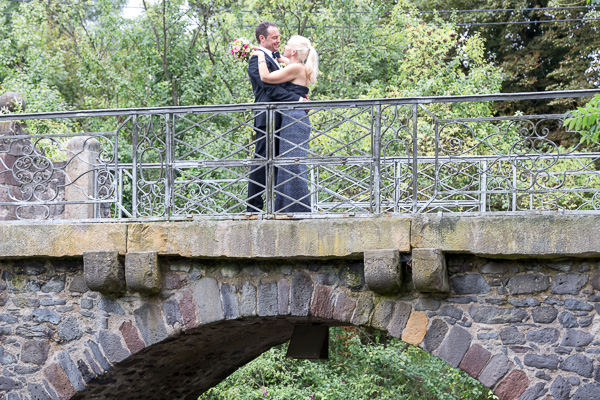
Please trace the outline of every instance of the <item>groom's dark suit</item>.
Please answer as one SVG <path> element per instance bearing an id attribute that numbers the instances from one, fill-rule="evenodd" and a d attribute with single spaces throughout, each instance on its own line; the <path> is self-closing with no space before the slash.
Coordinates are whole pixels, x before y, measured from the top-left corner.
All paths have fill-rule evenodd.
<path id="1" fill-rule="evenodd" d="M 258 69 L 258 57 L 254 56 L 249 60 L 248 72 L 256 102 L 274 102 L 299 101 L 299 96 L 285 89 L 286 84 L 281 84 L 275 85 L 262 82 L 260 76 Z M 257 212 L 262 210 L 264 203 L 262 196 L 265 192 L 266 174 L 266 167 L 254 167 L 251 172 L 249 177 L 248 194 L 248 205 L 247 210 L 250 212 Z M 256 112 L 254 122 L 254 129 L 256 133 L 255 158 L 265 159 L 266 155 L 266 142 L 265 138 L 266 128 L 266 112 Z M 274 60 L 267 53 L 265 58 L 269 72 L 280 69 Z M 275 112 L 275 130 L 279 129 L 281 125 L 281 115 Z M 275 141 L 275 155 L 278 155 L 278 141 Z"/>

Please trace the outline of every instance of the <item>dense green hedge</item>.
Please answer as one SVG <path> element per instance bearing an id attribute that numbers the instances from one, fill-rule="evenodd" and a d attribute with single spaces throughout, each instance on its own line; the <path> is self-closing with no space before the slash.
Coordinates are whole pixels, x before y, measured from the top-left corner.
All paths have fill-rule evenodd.
<path id="1" fill-rule="evenodd" d="M 202 395 L 199 400 L 301 399 L 322 400 L 407 399 L 463 399 L 473 400 L 498 399 L 489 390 L 463 372 L 417 348 L 377 332 L 371 332 L 357 328 L 331 328 L 330 360 L 298 360 L 285 358 L 287 344 L 274 347 L 234 373 L 218 385 Z"/>

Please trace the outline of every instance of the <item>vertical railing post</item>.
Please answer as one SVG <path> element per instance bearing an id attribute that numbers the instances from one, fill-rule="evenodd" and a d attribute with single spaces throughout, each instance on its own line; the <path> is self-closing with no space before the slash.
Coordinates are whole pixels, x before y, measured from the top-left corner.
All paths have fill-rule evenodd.
<path id="1" fill-rule="evenodd" d="M 481 179 L 480 184 L 480 212 L 486 212 L 487 204 L 487 160 L 482 160 L 480 164 L 480 175 Z"/>
<path id="2" fill-rule="evenodd" d="M 412 158 L 413 196 L 413 204 L 412 211 L 417 213 L 418 209 L 418 131 L 417 122 L 418 108 L 418 104 L 413 104 L 413 135 L 412 139 L 413 145 Z"/>
<path id="3" fill-rule="evenodd" d="M 120 128 L 115 131 L 114 141 L 113 156 L 114 176 L 115 180 L 113 181 L 115 186 L 114 189 L 115 189 L 116 203 L 116 209 L 119 210 L 118 217 L 121 218 L 122 214 L 123 201 L 122 178 L 123 180 L 122 174 L 119 173 L 120 169 L 119 164 L 119 136 Z M 110 169 L 106 172 L 110 173 Z M 109 218 L 110 216 L 110 210 L 109 212 Z"/>
<path id="4" fill-rule="evenodd" d="M 377 104 L 375 107 L 374 114 L 372 117 L 373 123 L 372 147 L 373 157 L 371 191 L 371 212 L 378 215 L 381 214 L 381 105 Z"/>
<path id="5" fill-rule="evenodd" d="M 517 195 L 517 183 L 518 185 L 517 176 L 517 171 L 516 166 L 513 162 L 512 165 L 512 181 L 513 185 L 512 194 L 512 211 L 516 211 Z"/>
<path id="6" fill-rule="evenodd" d="M 132 121 L 133 126 L 132 133 L 132 217 L 134 218 L 138 217 L 137 203 L 138 195 L 137 181 L 139 164 L 138 161 L 138 115 L 134 115 Z"/>
<path id="7" fill-rule="evenodd" d="M 165 203 L 164 208 L 165 212 L 165 216 L 168 220 L 171 215 L 173 204 L 173 188 L 174 184 L 173 161 L 173 135 L 175 116 L 169 113 L 164 116 L 165 120 L 166 133 L 165 142 L 166 146 L 165 153 L 166 162 L 165 169 Z"/>
<path id="8" fill-rule="evenodd" d="M 266 178 L 265 182 L 266 186 L 265 197 L 265 208 L 267 216 L 274 213 L 274 197 L 275 175 L 275 168 L 272 161 L 275 159 L 275 110 L 273 105 L 269 105 L 267 109 L 266 132 L 266 155 L 267 159 L 265 168 Z"/>

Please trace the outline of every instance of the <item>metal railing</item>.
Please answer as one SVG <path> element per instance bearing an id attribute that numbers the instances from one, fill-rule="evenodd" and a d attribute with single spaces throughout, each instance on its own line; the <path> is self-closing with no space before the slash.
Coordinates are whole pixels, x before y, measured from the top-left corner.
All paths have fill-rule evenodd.
<path id="1" fill-rule="evenodd" d="M 580 144 L 578 132 L 567 132 L 563 126 L 564 114 L 495 116 L 492 107 L 497 102 L 592 97 L 600 90 L 438 97 L 154 108 L 0 115 L 0 220 L 29 219 L 53 220 L 235 218 L 257 213 L 264 218 L 292 215 L 301 218 L 412 213 L 465 213 L 547 211 L 594 213 L 600 212 L 600 155 L 598 143 Z M 254 129 L 254 116 L 265 116 L 266 128 Z M 255 156 L 255 146 L 264 139 L 265 156 Z M 267 172 L 264 183 L 251 172 L 261 168 Z M 249 183 L 260 191 L 249 199 Z M 264 198 L 264 207 L 256 206 L 258 198 Z"/>

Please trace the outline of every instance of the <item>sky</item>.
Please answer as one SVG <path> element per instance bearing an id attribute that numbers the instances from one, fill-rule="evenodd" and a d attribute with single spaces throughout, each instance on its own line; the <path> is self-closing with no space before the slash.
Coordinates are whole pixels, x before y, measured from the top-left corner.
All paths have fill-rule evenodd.
<path id="1" fill-rule="evenodd" d="M 123 14 L 125 18 L 134 18 L 140 15 L 143 11 L 143 5 L 142 0 L 128 0 L 128 2 L 126 6 L 125 6 L 123 10 Z"/>

